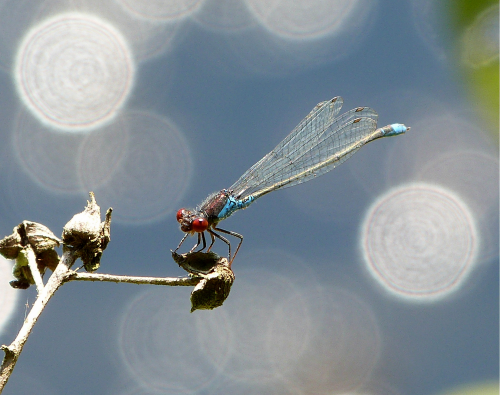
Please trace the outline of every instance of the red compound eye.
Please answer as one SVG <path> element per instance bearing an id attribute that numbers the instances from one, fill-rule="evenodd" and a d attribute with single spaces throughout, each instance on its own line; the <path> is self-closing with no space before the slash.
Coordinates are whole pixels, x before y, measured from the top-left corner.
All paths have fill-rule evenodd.
<path id="1" fill-rule="evenodd" d="M 186 211 L 184 208 L 182 208 L 178 210 L 176 216 L 178 222 L 181 222 L 183 218 Z"/>
<path id="2" fill-rule="evenodd" d="M 208 227 L 208 222 L 206 218 L 197 218 L 192 221 L 192 230 L 196 232 L 201 232 L 205 231 Z"/>

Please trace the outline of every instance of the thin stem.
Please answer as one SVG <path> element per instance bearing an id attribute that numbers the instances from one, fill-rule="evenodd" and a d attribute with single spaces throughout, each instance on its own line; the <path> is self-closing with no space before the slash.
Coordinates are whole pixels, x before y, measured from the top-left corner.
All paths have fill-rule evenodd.
<path id="1" fill-rule="evenodd" d="M 201 279 L 200 277 L 185 277 L 181 278 L 173 277 L 167 277 L 163 278 L 159 277 L 146 277 L 132 276 L 116 275 L 92 273 L 81 273 L 74 271 L 69 271 L 65 276 L 64 282 L 71 281 L 90 281 L 109 282 L 122 283 L 145 284 L 156 285 L 179 286 L 194 286 L 198 284 Z"/>
<path id="2" fill-rule="evenodd" d="M 30 312 L 26 318 L 23 325 L 16 338 L 9 346 L 1 346 L 5 353 L 4 359 L 0 368 L 0 393 L 1 393 L 11 374 L 26 342 L 36 322 L 43 310 L 45 306 L 63 282 L 66 274 L 74 263 L 76 259 L 76 254 L 71 249 L 66 249 L 57 267 L 44 288 L 40 290 L 37 298 Z"/>
<path id="3" fill-rule="evenodd" d="M 181 278 L 169 277 L 164 278 L 150 277 L 125 276 L 105 274 L 89 273 L 80 273 L 70 269 L 79 255 L 72 249 L 65 247 L 63 254 L 57 267 L 49 279 L 46 285 L 44 286 L 38 269 L 34 252 L 30 247 L 26 250 L 26 256 L 38 290 L 38 296 L 23 324 L 15 340 L 8 346 L 3 345 L 1 348 L 5 353 L 4 359 L 0 368 L 0 393 L 2 392 L 13 370 L 27 340 L 32 331 L 37 320 L 48 302 L 57 290 L 63 283 L 71 281 L 91 281 L 159 285 L 176 286 L 196 286 L 202 278 L 198 277 L 185 277 Z"/>
<path id="4" fill-rule="evenodd" d="M 26 342 L 38 318 L 46 305 L 55 292 L 63 283 L 71 281 L 91 281 L 156 285 L 179 286 L 194 286 L 198 284 L 201 279 L 200 277 L 185 277 L 181 278 L 171 277 L 160 278 L 156 277 L 144 277 L 89 273 L 80 273 L 70 269 L 77 257 L 73 250 L 66 249 L 56 269 L 44 287 L 38 287 L 39 294 L 30 312 L 26 318 L 22 327 L 15 340 L 8 346 L 3 345 L 1 348 L 6 353 L 0 371 L 0 393 L 1 393 L 10 376 Z M 37 273 L 38 271 L 32 269 L 33 273 Z M 29 254 L 27 258 L 31 261 Z"/>
<path id="5" fill-rule="evenodd" d="M 30 245 L 28 245 L 25 249 L 26 259 L 27 257 L 29 267 L 32 275 L 34 279 L 38 294 L 39 293 L 43 291 L 44 287 L 43 281 L 38 267 L 37 265 L 35 253 Z"/>

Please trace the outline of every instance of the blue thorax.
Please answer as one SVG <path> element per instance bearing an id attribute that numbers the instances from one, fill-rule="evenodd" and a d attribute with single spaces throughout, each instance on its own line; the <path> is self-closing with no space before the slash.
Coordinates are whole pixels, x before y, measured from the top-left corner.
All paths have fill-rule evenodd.
<path id="1" fill-rule="evenodd" d="M 249 196 L 243 199 L 237 199 L 233 196 L 229 195 L 226 204 L 222 209 L 217 216 L 218 219 L 221 220 L 225 219 L 231 215 L 236 211 L 240 209 L 243 209 L 249 206 L 255 199 L 252 195 Z"/>

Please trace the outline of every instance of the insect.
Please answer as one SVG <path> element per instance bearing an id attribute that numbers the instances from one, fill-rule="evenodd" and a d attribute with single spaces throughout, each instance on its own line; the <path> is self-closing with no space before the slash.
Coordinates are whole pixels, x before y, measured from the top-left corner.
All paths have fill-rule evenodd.
<path id="1" fill-rule="evenodd" d="M 258 198 L 270 192 L 303 183 L 331 170 L 348 159 L 365 144 L 379 138 L 402 134 L 411 129 L 402 124 L 393 124 L 377 129 L 378 114 L 370 107 L 358 107 L 338 116 L 343 103 L 342 97 L 334 97 L 333 99 L 319 103 L 293 130 L 290 134 L 269 153 L 249 169 L 230 187 L 210 195 L 194 210 L 183 208 L 177 211 L 177 220 L 180 224 L 180 228 L 185 234 L 175 251 L 177 251 L 189 235 L 197 234 L 197 242 L 190 252 L 191 253 L 202 243 L 201 252 L 206 248 L 205 231 L 209 234 L 212 240 L 206 252 L 211 250 L 216 238 L 221 240 L 228 245 L 228 262 L 232 263 L 243 241 L 243 236 L 235 232 L 222 229 L 218 227 L 219 222 L 227 218 L 238 210 L 246 208 Z M 219 233 L 234 236 L 240 240 L 233 256 L 231 256 L 231 245 L 228 239 Z"/>

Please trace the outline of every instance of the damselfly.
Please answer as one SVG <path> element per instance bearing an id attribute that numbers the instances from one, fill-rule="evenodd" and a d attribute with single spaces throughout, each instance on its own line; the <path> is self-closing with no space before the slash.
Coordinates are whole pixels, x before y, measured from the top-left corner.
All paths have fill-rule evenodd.
<path id="1" fill-rule="evenodd" d="M 405 133 L 409 128 L 402 124 L 393 124 L 377 129 L 377 113 L 369 107 L 359 107 L 337 116 L 343 104 L 342 97 L 336 97 L 328 101 L 321 102 L 296 126 L 292 132 L 269 153 L 249 169 L 228 189 L 224 189 L 208 196 L 202 204 L 193 210 L 183 208 L 177 211 L 177 219 L 181 229 L 185 234 L 175 251 L 177 251 L 189 235 L 197 234 L 197 242 L 190 252 L 192 252 L 202 243 L 201 251 L 206 248 L 205 231 L 209 233 L 211 241 L 207 251 L 211 249 L 217 237 L 226 243 L 229 249 L 228 260 L 232 263 L 243 241 L 243 236 L 235 232 L 222 229 L 218 227 L 219 222 L 227 218 L 236 211 L 247 207 L 258 198 L 272 191 L 296 185 L 314 178 L 331 170 L 345 161 L 364 145 L 373 140 L 383 137 L 393 136 Z M 239 243 L 233 256 L 231 258 L 231 245 L 228 239 L 217 232 L 223 233 L 239 238 Z"/>

